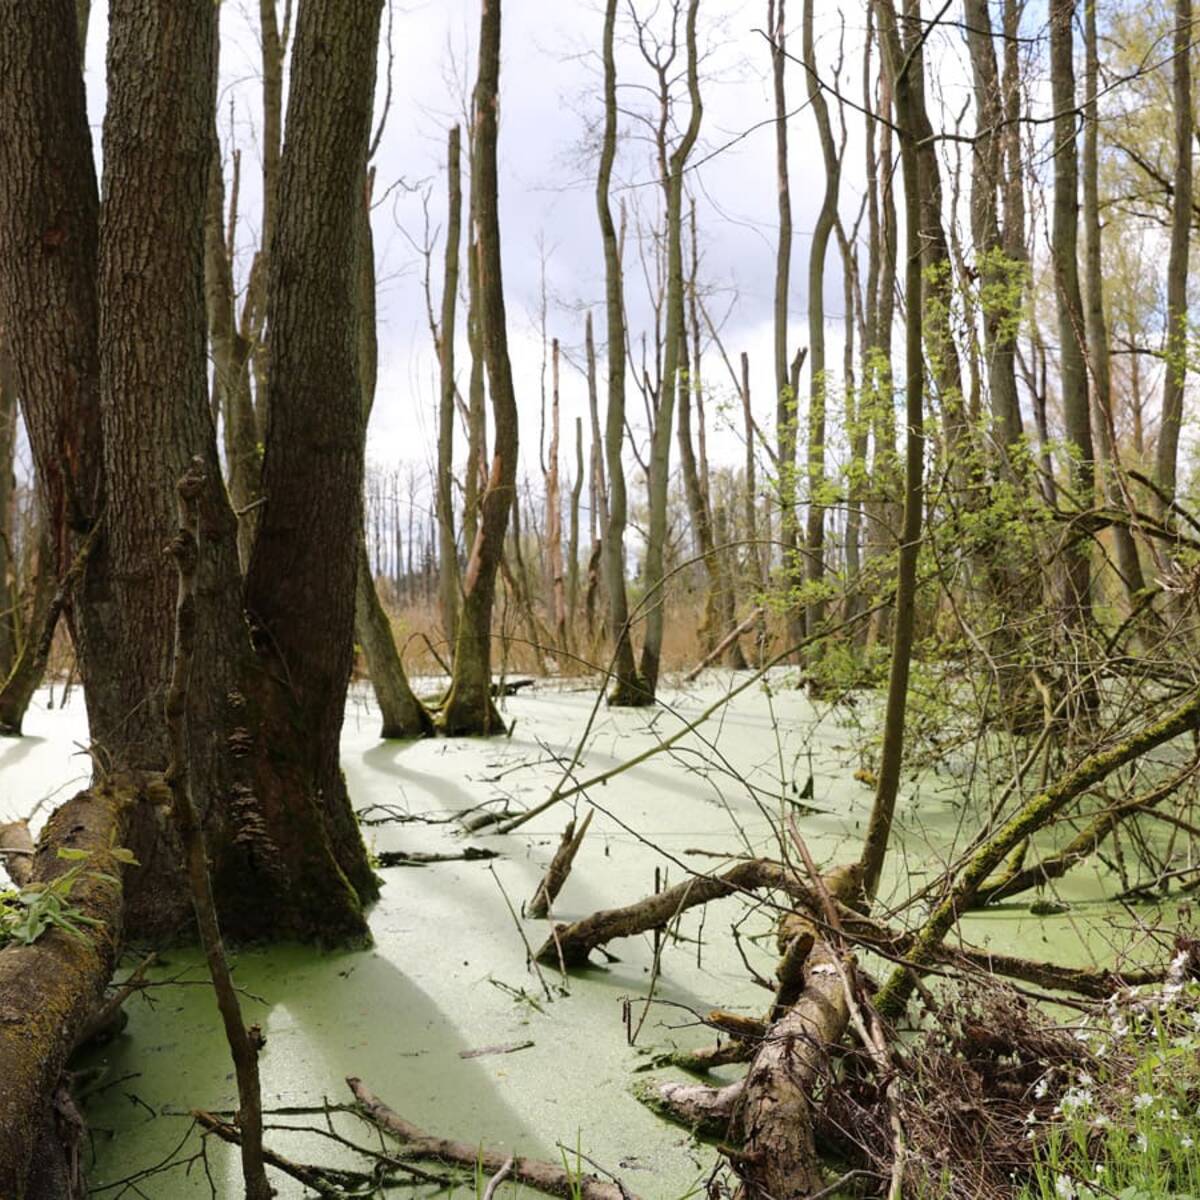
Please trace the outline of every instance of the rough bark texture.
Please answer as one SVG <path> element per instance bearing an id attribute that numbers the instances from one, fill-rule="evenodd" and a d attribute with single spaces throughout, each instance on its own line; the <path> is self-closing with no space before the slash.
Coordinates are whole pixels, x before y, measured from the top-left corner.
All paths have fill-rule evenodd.
<path id="1" fill-rule="evenodd" d="M 515 499 L 518 444 L 517 409 L 507 345 L 506 315 L 503 289 L 498 201 L 497 146 L 501 29 L 501 0 L 490 0 L 481 13 L 479 71 L 474 97 L 473 216 L 477 234 L 478 273 L 481 340 L 493 410 L 495 431 L 492 462 L 481 504 L 479 527 L 468 563 L 450 689 L 441 716 L 441 730 L 450 735 L 503 733 L 504 724 L 491 699 L 491 622 L 496 577 L 502 556 L 509 513 Z"/>
<path id="2" fill-rule="evenodd" d="M 268 299 L 272 330 L 267 442 L 262 487 L 268 496 L 246 578 L 245 597 L 254 640 L 265 669 L 252 702 L 261 703 L 259 754 L 267 770 L 259 770 L 254 795 L 269 810 L 285 809 L 293 818 L 286 828 L 306 867 L 288 888 L 323 887 L 333 929 L 347 935 L 366 930 L 358 903 L 377 890 L 338 766 L 339 741 L 353 656 L 357 557 L 361 531 L 365 423 L 360 356 L 355 336 L 359 293 L 357 216 L 361 211 L 382 0 L 306 0 L 298 15 L 288 114 L 288 135 L 280 166 L 278 224 L 270 261 Z M 267 821 L 273 836 L 284 836 L 283 821 Z"/>

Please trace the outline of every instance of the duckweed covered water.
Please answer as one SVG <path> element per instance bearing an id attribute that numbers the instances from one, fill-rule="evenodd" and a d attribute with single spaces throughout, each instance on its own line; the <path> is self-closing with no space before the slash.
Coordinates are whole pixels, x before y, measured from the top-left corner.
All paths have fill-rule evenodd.
<path id="1" fill-rule="evenodd" d="M 675 938 L 665 939 L 656 976 L 653 938 L 629 939 L 608 947 L 619 959 L 570 976 L 528 971 L 526 947 L 504 896 L 517 908 L 531 897 L 571 811 L 564 803 L 509 836 L 457 835 L 457 824 L 371 824 L 364 831 L 373 850 L 451 850 L 465 843 L 495 849 L 501 859 L 382 870 L 386 887 L 370 918 L 376 946 L 367 951 L 323 954 L 297 945 L 241 951 L 235 958 L 247 1019 L 261 1023 L 268 1041 L 261 1061 L 265 1107 L 280 1108 L 347 1102 L 344 1076 L 357 1075 L 398 1112 L 428 1132 L 556 1160 L 580 1150 L 648 1200 L 684 1196 L 712 1170 L 716 1152 L 654 1117 L 630 1093 L 657 1053 L 712 1041 L 693 1014 L 717 1006 L 759 1015 L 767 994 L 751 981 L 729 928 L 741 922 L 742 950 L 762 977 L 773 975 L 774 945 L 767 913 L 743 922 L 748 907 L 734 899 L 684 914 Z M 792 811 L 818 863 L 855 859 L 873 792 L 853 777 L 862 711 L 815 706 L 780 676 L 773 689 L 751 688 L 677 747 L 591 791 L 598 813 L 553 915 L 566 921 L 640 898 L 660 886 L 720 863 L 688 852 L 775 854 L 768 817 Z M 197 1149 L 187 1109 L 228 1110 L 236 1105 L 231 1065 L 198 954 L 169 953 L 153 978 L 187 981 L 155 988 L 130 1004 L 128 1028 L 86 1063 L 98 1073 L 87 1108 L 94 1156 L 89 1172 L 96 1195 L 121 1196 L 126 1177 L 167 1159 L 185 1139 L 184 1158 Z M 388 810 L 440 818 L 488 801 L 519 808 L 538 803 L 559 780 L 592 711 L 595 692 L 547 683 L 505 701 L 515 732 L 507 739 L 382 743 L 373 705 L 356 693 L 343 734 L 343 762 L 355 807 L 376 819 Z M 1056 917 L 1032 917 L 1026 897 L 966 919 L 962 936 L 1002 951 L 1078 964 L 1106 965 L 1129 940 L 1127 913 L 1104 898 L 1112 883 L 1098 862 L 1075 870 L 1057 889 L 1072 909 Z M 904 893 L 939 871 L 947 849 L 977 832 L 980 818 L 962 805 L 963 771 L 950 764 L 905 783 L 883 895 Z M 41 795 L 61 797 L 86 781 L 82 701 L 63 711 L 36 707 L 28 719 L 29 738 L 0 745 L 0 821 L 24 814 Z M 575 776 L 582 779 L 630 759 L 698 714 L 731 684 L 722 672 L 701 685 L 667 695 L 669 709 L 600 711 Z M 273 1130 L 268 1145 L 297 1161 L 354 1166 L 354 1158 L 315 1132 Z M 198 1163 L 139 1180 L 137 1194 L 160 1200 L 212 1195 L 204 1168 Z M 236 1150 L 214 1143 L 206 1162 L 219 1197 L 241 1194 Z M 522 921 L 520 930 L 535 948 L 549 929 L 545 921 Z M 310 1194 L 277 1172 L 272 1178 L 281 1198 Z M 272 1117 L 275 1125 L 323 1126 L 318 1115 Z M 530 1048 L 463 1058 L 463 1052 L 531 1041 Z M 370 1143 L 363 1125 L 334 1117 L 339 1131 Z M 652 980 L 655 1005 L 644 1008 Z"/>

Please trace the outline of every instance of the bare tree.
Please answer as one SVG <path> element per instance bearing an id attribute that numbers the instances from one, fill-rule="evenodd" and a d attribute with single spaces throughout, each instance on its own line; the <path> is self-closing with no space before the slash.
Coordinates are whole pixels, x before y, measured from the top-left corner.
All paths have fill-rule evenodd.
<path id="1" fill-rule="evenodd" d="M 496 577 L 502 555 L 509 513 L 515 501 L 518 443 L 517 410 L 507 343 L 498 210 L 497 141 L 501 30 L 501 0 L 490 0 L 481 13 L 478 77 L 474 95 L 474 150 L 472 156 L 472 216 L 476 231 L 480 336 L 491 398 L 495 431 L 491 467 L 480 503 L 479 527 L 467 565 L 450 688 L 439 719 L 442 730 L 451 735 L 503 733 L 504 724 L 491 698 L 491 623 Z"/>

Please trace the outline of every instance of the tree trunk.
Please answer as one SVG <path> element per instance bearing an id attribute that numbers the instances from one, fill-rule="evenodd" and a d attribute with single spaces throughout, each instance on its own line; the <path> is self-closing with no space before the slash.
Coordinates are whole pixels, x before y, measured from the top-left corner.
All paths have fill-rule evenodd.
<path id="1" fill-rule="evenodd" d="M 446 639 L 453 642 L 456 633 L 459 592 L 458 556 L 454 522 L 453 485 L 453 434 L 456 387 L 454 368 L 454 346 L 459 265 L 458 260 L 461 227 L 460 128 L 456 125 L 450 131 L 448 141 L 448 209 L 439 346 L 440 393 L 438 437 L 437 512 L 439 534 L 439 600 L 443 632 Z"/>
<path id="2" fill-rule="evenodd" d="M 772 61 L 776 148 L 777 193 L 779 218 L 774 299 L 774 353 L 778 490 L 781 526 L 780 537 L 784 584 L 786 592 L 787 637 L 789 645 L 798 645 L 804 638 L 803 612 L 798 597 L 790 593 L 800 591 L 804 568 L 799 556 L 799 526 L 796 508 L 797 397 L 794 373 L 789 375 L 788 332 L 789 289 L 793 231 L 790 193 L 785 82 L 785 0 L 768 0 L 768 27 L 772 37 Z"/>
<path id="3" fill-rule="evenodd" d="M 1066 440 L 1072 448 L 1070 476 L 1074 501 L 1084 510 L 1092 507 L 1094 492 L 1094 460 L 1085 354 L 1085 323 L 1078 274 L 1077 245 L 1078 213 L 1078 174 L 1076 134 L 1073 24 L 1076 0 L 1050 0 L 1050 56 L 1052 105 L 1054 112 L 1054 193 L 1051 241 L 1059 331 L 1061 388 Z M 1064 616 L 1069 630 L 1091 624 L 1090 567 L 1086 544 L 1074 543 L 1064 548 L 1065 583 Z"/>
<path id="4" fill-rule="evenodd" d="M 685 337 L 682 225 L 683 172 L 699 132 L 703 112 L 699 88 L 696 22 L 699 0 L 689 0 L 686 22 L 687 82 L 691 111 L 688 126 L 667 159 L 663 142 L 659 144 L 661 180 L 666 200 L 667 285 L 663 372 L 651 443 L 650 459 L 649 518 L 643 575 L 649 606 L 640 664 L 641 675 L 649 692 L 656 692 L 660 667 L 665 618 L 665 559 L 670 446 L 676 391 L 679 385 L 680 353 Z M 659 123 L 660 137 L 665 137 L 665 107 L 669 102 L 664 83 L 660 90 L 664 123 Z"/>
<path id="5" fill-rule="evenodd" d="M 582 418 L 576 417 L 576 470 L 571 493 L 568 521 L 567 575 L 566 586 L 566 620 L 564 649 L 569 649 L 573 644 L 576 627 L 579 584 L 579 570 L 580 506 L 585 475 Z"/>
<path id="6" fill-rule="evenodd" d="M 390 620 L 379 597 L 370 564 L 365 527 L 360 527 L 355 567 L 354 616 L 355 637 L 360 644 L 382 720 L 381 737 L 403 739 L 432 735 L 433 721 L 414 694 L 407 679 Z M 376 328 L 376 288 L 373 238 L 370 220 L 370 201 L 372 178 L 368 177 L 354 214 L 356 269 L 356 329 L 357 361 L 363 413 L 364 449 L 366 429 L 373 407 L 377 381 L 378 346 Z M 384 543 L 378 523 L 382 505 L 376 505 L 377 559 L 385 559 Z"/>
<path id="7" fill-rule="evenodd" d="M 611 178 L 616 153 L 618 124 L 614 35 L 618 0 L 607 0 L 603 41 L 605 121 L 596 195 L 604 252 L 606 301 L 608 390 L 604 446 L 609 485 L 609 520 L 603 543 L 603 571 L 608 594 L 613 651 L 609 671 L 612 683 L 607 702 L 613 706 L 638 706 L 653 703 L 653 690 L 637 671 L 632 644 L 626 586 L 624 533 L 627 517 L 626 485 L 622 457 L 625 435 L 625 388 L 626 366 L 623 268 L 609 197 Z"/>
<path id="8" fill-rule="evenodd" d="M 13 549 L 15 473 L 15 459 L 18 409 L 15 380 L 10 359 L 4 347 L 0 344 L 0 681 L 7 679 L 19 654 L 20 626 L 19 591 L 17 581 L 17 565 Z M 49 562 L 43 564 L 43 570 L 51 570 Z"/>
<path id="9" fill-rule="evenodd" d="M 880 34 L 894 95 L 903 170 L 906 236 L 906 379 L 905 383 L 906 463 L 903 519 L 896 593 L 895 617 L 878 784 L 861 857 L 864 893 L 869 899 L 875 896 L 886 855 L 899 785 L 904 745 L 908 683 L 914 633 L 917 562 L 919 554 L 924 496 L 923 481 L 925 443 L 923 397 L 924 388 L 922 271 L 920 211 L 921 205 L 920 162 L 917 142 L 919 125 L 915 76 L 923 71 L 919 13 L 906 14 L 906 36 L 902 43 L 892 0 L 877 0 Z"/>
<path id="10" fill-rule="evenodd" d="M 412 691 L 401 661 L 389 618 L 380 600 L 370 568 L 364 536 L 360 534 L 355 601 L 355 630 L 367 662 L 375 697 L 382 715 L 381 739 L 408 739 L 433 735 L 434 731 L 432 718 Z"/>
<path id="11" fill-rule="evenodd" d="M 505 726 L 491 699 L 491 623 L 496 577 L 502 555 L 509 511 L 515 500 L 518 444 L 517 412 L 507 340 L 498 212 L 497 144 L 501 26 L 501 0 L 490 0 L 481 13 L 479 71 L 474 97 L 473 216 L 477 232 L 480 328 L 494 417 L 495 437 L 491 468 L 482 501 L 479 527 L 468 564 L 450 688 L 441 716 L 441 728 L 450 735 L 502 733 Z"/>
<path id="12" fill-rule="evenodd" d="M 54 569 L 54 558 L 44 516 L 38 516 L 36 563 L 27 582 L 29 604 L 15 658 L 0 685 L 0 735 L 17 736 L 21 734 L 24 717 L 34 694 L 43 681 L 57 619 L 52 613 L 58 582 Z"/>
<path id="13" fill-rule="evenodd" d="M 823 626 L 825 616 L 824 585 L 825 567 L 824 535 L 825 509 L 826 364 L 825 359 L 824 273 L 827 248 L 836 219 L 840 178 L 840 159 L 834 142 L 827 105 L 818 80 L 813 31 L 813 0 L 804 0 L 802 14 L 802 52 L 806 68 L 807 96 L 816 121 L 824 167 L 825 189 L 812 236 L 808 269 L 808 305 L 810 385 L 807 430 L 808 439 L 806 472 L 808 499 L 805 546 L 805 585 L 808 594 L 805 607 L 805 630 L 810 637 Z M 808 656 L 811 662 L 821 657 L 821 643 L 814 643 Z"/>
<path id="14" fill-rule="evenodd" d="M 1099 122 L 1098 109 L 1099 65 L 1095 1 L 1087 0 L 1085 16 L 1085 118 L 1083 150 L 1083 206 L 1085 233 L 1085 259 L 1086 335 L 1089 363 L 1094 385 L 1094 406 L 1098 437 L 1096 445 L 1104 470 L 1108 503 L 1117 508 L 1127 507 L 1120 480 L 1121 467 L 1115 433 L 1109 336 L 1105 312 L 1102 261 L 1102 239 L 1099 197 Z M 1118 522 L 1112 530 L 1118 568 L 1132 611 L 1145 587 L 1137 546 L 1130 528 Z"/>
<path id="15" fill-rule="evenodd" d="M 1177 460 L 1187 368 L 1188 336 L 1187 280 L 1192 210 L 1192 144 L 1193 130 L 1190 59 L 1193 34 L 1190 0 L 1176 0 L 1173 46 L 1174 169 L 1170 248 L 1167 267 L 1166 364 L 1163 386 L 1162 416 L 1156 454 L 1157 483 L 1165 496 L 1173 499 L 1176 491 Z"/>
<path id="16" fill-rule="evenodd" d="M 551 585 L 554 617 L 554 642 L 558 650 L 565 650 L 567 636 L 566 600 L 562 546 L 562 520 L 559 466 L 560 434 L 560 360 L 558 338 L 552 342 L 552 376 L 551 429 L 545 480 L 546 492 L 546 539 L 547 581 Z"/>

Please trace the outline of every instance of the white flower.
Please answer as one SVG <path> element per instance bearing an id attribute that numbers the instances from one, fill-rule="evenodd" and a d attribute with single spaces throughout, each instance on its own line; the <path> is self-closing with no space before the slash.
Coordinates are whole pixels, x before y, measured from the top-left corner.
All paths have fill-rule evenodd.
<path id="1" fill-rule="evenodd" d="M 1181 1147 L 1186 1150 L 1190 1149 L 1194 1146 L 1194 1142 L 1191 1136 L 1185 1133 L 1180 1140 Z"/>
<path id="2" fill-rule="evenodd" d="M 1047 1092 L 1049 1083 L 1049 1078 L 1047 1074 L 1038 1080 L 1033 1092 L 1035 1099 L 1040 1099 L 1044 1098 Z"/>
<path id="3" fill-rule="evenodd" d="M 1154 1097 L 1150 1094 L 1142 1092 L 1136 1095 L 1133 1100 L 1133 1106 L 1136 1111 L 1141 1111 L 1148 1107 L 1154 1103 Z"/>
<path id="4" fill-rule="evenodd" d="M 1139 1152 L 1145 1153 L 1148 1148 L 1148 1142 L 1145 1133 L 1139 1133 L 1136 1138 L 1136 1142 Z"/>
<path id="5" fill-rule="evenodd" d="M 1068 1176 L 1062 1175 L 1057 1175 L 1055 1183 L 1055 1189 L 1057 1196 L 1064 1200 L 1075 1200 L 1077 1193 L 1074 1185 L 1072 1181 Z"/>

